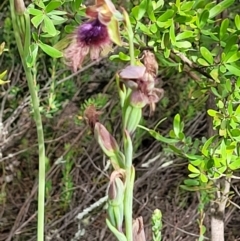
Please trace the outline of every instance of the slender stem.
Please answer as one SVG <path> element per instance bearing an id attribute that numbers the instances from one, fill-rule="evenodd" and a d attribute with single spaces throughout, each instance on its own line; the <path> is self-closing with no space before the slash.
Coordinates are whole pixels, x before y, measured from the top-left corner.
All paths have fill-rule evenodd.
<path id="1" fill-rule="evenodd" d="M 124 136 L 124 147 L 125 163 L 126 183 L 126 187 L 124 197 L 125 223 L 126 233 L 126 237 L 128 241 L 132 241 L 133 232 L 132 231 L 132 216 L 133 196 L 134 176 L 134 168 L 132 168 L 132 167 L 133 147 L 131 138 L 127 130 L 125 130 L 123 134 Z"/>
<path id="2" fill-rule="evenodd" d="M 129 47 L 130 61 L 131 65 L 134 65 L 135 64 L 135 60 L 134 47 L 133 36 L 133 32 L 131 32 L 131 37 L 129 34 Z"/>
<path id="3" fill-rule="evenodd" d="M 132 223 L 133 201 L 133 196 L 134 180 L 135 176 L 134 172 L 134 168 L 132 167 L 133 149 L 132 141 L 130 136 L 126 137 L 126 133 L 123 133 L 124 139 L 124 151 L 125 159 L 126 167 L 125 165 L 126 177 L 126 185 L 124 199 L 124 209 L 125 223 L 126 235 L 127 241 L 132 241 L 133 239 L 133 227 Z M 129 46 L 130 64 L 133 65 L 135 64 L 134 45 L 134 36 L 132 28 L 128 14 L 124 10 L 124 14 L 126 23 L 126 29 L 128 34 L 129 40 Z M 125 105 L 128 105 L 129 103 L 128 99 L 131 92 L 131 88 L 128 88 L 127 93 L 125 97 Z M 123 113 L 123 118 L 125 118 L 125 116 Z M 123 123 L 125 123 L 125 120 L 123 120 Z M 125 130 L 122 131 L 125 132 Z"/>
<path id="4" fill-rule="evenodd" d="M 132 166 L 133 152 L 133 146 L 132 141 L 130 135 L 127 137 L 125 131 L 126 130 L 123 130 L 124 142 L 124 151 L 125 159 L 126 167 L 125 165 L 126 177 L 126 185 L 124 197 L 124 209 L 125 223 L 126 235 L 127 241 L 133 241 L 133 227 L 132 223 L 133 204 L 133 191 L 135 174 L 134 171 L 134 167 Z M 128 15 L 126 11 L 124 11 L 124 15 L 126 27 L 126 30 L 128 34 L 129 47 L 130 63 L 131 65 L 135 65 L 134 44 L 133 39 L 134 41 L 134 36 L 131 23 Z M 131 88 L 127 88 L 127 93 L 125 97 L 125 105 L 128 105 L 129 103 L 128 99 L 131 93 Z M 124 111 L 123 112 L 123 117 L 124 119 L 125 118 Z M 123 124 L 125 121 L 123 118 Z"/>
<path id="5" fill-rule="evenodd" d="M 135 62 L 134 46 L 134 35 L 131 23 L 129 17 L 129 16 L 125 9 L 123 9 L 123 13 L 125 22 L 126 30 L 128 35 L 129 47 L 130 63 L 131 65 L 135 65 L 136 60 Z"/>
<path id="6" fill-rule="evenodd" d="M 133 195 L 134 179 L 135 175 L 134 174 L 134 168 L 128 168 L 128 167 L 125 169 L 126 173 L 126 187 L 124 197 L 124 209 L 125 223 L 126 235 L 127 241 L 132 241 L 133 239 L 132 221 L 133 203 Z"/>
<path id="7" fill-rule="evenodd" d="M 39 157 L 39 179 L 38 202 L 38 222 L 37 241 L 44 241 L 44 215 L 45 193 L 45 150 L 43 128 L 42 121 L 40 112 L 39 107 L 39 100 L 36 88 L 36 71 L 35 67 L 31 68 L 28 67 L 26 61 L 27 57 L 29 54 L 30 41 L 31 41 L 30 19 L 27 13 L 24 13 L 25 21 L 26 25 L 25 26 L 25 36 L 24 47 L 21 41 L 16 22 L 17 21 L 14 9 L 14 0 L 10 0 L 10 3 L 12 19 L 13 28 L 17 45 L 21 58 L 21 59 L 26 76 L 27 81 L 32 103 L 34 115 L 34 119 L 36 124 L 37 130 L 38 141 Z M 19 17 L 24 17 L 22 16 L 16 16 Z"/>

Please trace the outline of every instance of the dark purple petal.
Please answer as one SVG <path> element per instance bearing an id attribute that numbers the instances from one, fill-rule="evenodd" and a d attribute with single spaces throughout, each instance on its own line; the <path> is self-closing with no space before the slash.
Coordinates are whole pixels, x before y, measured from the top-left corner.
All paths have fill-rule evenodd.
<path id="1" fill-rule="evenodd" d="M 92 45 L 96 45 L 98 46 L 102 44 L 102 43 L 109 42 L 109 37 L 107 27 L 101 23 L 100 22 L 98 19 L 96 19 L 85 23 L 78 27 L 77 34 L 78 41 L 85 44 L 90 46 Z"/>

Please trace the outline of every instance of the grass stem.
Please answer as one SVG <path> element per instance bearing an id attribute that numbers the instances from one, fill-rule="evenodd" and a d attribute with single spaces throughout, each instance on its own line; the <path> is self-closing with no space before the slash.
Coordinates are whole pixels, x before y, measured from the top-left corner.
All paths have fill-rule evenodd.
<path id="1" fill-rule="evenodd" d="M 24 15 L 25 19 L 25 26 L 21 26 L 25 29 L 25 35 L 24 42 L 21 40 L 17 25 L 18 18 L 23 17 L 23 15 L 19 16 L 15 14 L 14 4 L 14 0 L 10 0 L 10 4 L 12 20 L 13 27 L 15 38 L 22 63 L 26 77 L 31 98 L 34 116 L 34 120 L 36 125 L 37 130 L 39 157 L 39 177 L 38 184 L 39 182 L 38 197 L 38 214 L 37 237 L 37 241 L 44 241 L 44 217 L 45 195 L 45 152 L 44 137 L 42 121 L 39 106 L 39 100 L 36 85 L 36 75 L 35 62 L 31 68 L 28 67 L 26 60 L 30 53 L 29 52 L 31 42 L 31 38 L 30 19 L 28 13 L 25 11 Z"/>

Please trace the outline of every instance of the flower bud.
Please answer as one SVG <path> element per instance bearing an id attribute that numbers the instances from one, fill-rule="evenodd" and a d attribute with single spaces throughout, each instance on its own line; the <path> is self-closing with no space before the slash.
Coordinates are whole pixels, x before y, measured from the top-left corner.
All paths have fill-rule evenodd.
<path id="1" fill-rule="evenodd" d="M 122 202 L 124 195 L 124 185 L 122 179 L 124 180 L 125 178 L 125 170 L 121 169 L 118 169 L 111 174 L 109 187 L 108 192 L 109 199 L 112 201 L 114 201 L 115 204 L 118 204 Z"/>
<path id="2" fill-rule="evenodd" d="M 109 220 L 114 227 L 119 231 L 121 232 L 122 230 L 123 219 L 124 213 L 124 193 L 125 189 L 123 181 L 125 175 L 125 171 L 122 169 L 118 169 L 120 170 L 115 171 L 111 174 L 109 187 L 108 190 L 108 195 L 109 199 L 108 204 L 109 204 L 108 209 L 108 214 Z"/>
<path id="3" fill-rule="evenodd" d="M 23 0 L 14 0 L 14 4 L 15 12 L 20 15 L 24 14 L 25 10 L 26 10 L 25 5 Z"/>
<path id="4" fill-rule="evenodd" d="M 98 141 L 104 152 L 107 156 L 111 156 L 115 154 L 113 153 L 119 150 L 119 147 L 115 139 L 101 123 L 97 122 L 95 125 L 95 136 Z"/>
<path id="5" fill-rule="evenodd" d="M 134 219 L 133 226 L 133 241 L 146 241 L 145 233 L 144 230 L 143 219 L 141 216 L 139 217 L 135 220 Z"/>
<path id="6" fill-rule="evenodd" d="M 120 168 L 123 167 L 124 167 L 124 155 L 120 152 L 119 147 L 115 139 L 101 123 L 97 122 L 95 125 L 95 127 L 94 131 L 95 137 L 102 150 L 105 154 L 105 155 L 109 157 L 112 165 L 115 170 Z"/>

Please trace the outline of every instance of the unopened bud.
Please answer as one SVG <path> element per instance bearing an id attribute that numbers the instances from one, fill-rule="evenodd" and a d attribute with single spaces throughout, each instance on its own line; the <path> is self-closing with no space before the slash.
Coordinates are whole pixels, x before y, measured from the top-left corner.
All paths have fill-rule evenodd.
<path id="1" fill-rule="evenodd" d="M 133 226 L 133 241 L 146 241 L 145 235 L 143 222 L 143 218 L 141 216 L 139 217 L 135 220 L 134 219 Z"/>
<path id="2" fill-rule="evenodd" d="M 25 10 L 26 10 L 25 5 L 23 0 L 14 0 L 14 4 L 15 12 L 20 15 L 24 14 Z"/>
<path id="3" fill-rule="evenodd" d="M 143 58 L 144 64 L 147 70 L 147 72 L 151 74 L 155 77 L 157 76 L 158 70 L 158 64 L 156 60 L 155 56 L 151 51 L 147 50 L 146 49 L 143 53 L 144 57 Z"/>
<path id="4" fill-rule="evenodd" d="M 122 179 L 125 179 L 125 171 L 122 169 L 117 169 L 119 170 L 115 171 L 111 174 L 109 187 L 108 190 L 108 195 L 109 199 L 108 204 L 109 204 L 108 209 L 108 216 L 109 220 L 111 223 L 117 230 L 121 232 L 122 230 L 123 219 L 124 209 L 124 193 L 125 189 L 124 184 Z"/>
<path id="5" fill-rule="evenodd" d="M 101 123 L 97 122 L 95 125 L 95 131 L 94 129 L 95 136 L 99 144 L 106 155 L 110 157 L 111 156 L 115 154 L 113 153 L 119 150 L 119 147 L 115 139 Z"/>
<path id="6" fill-rule="evenodd" d="M 111 174 L 109 187 L 108 191 L 108 195 L 110 200 L 114 200 L 118 203 L 121 203 L 123 199 L 124 195 L 124 187 L 123 180 L 121 179 L 125 179 L 125 171 L 122 169 L 118 169 Z"/>

